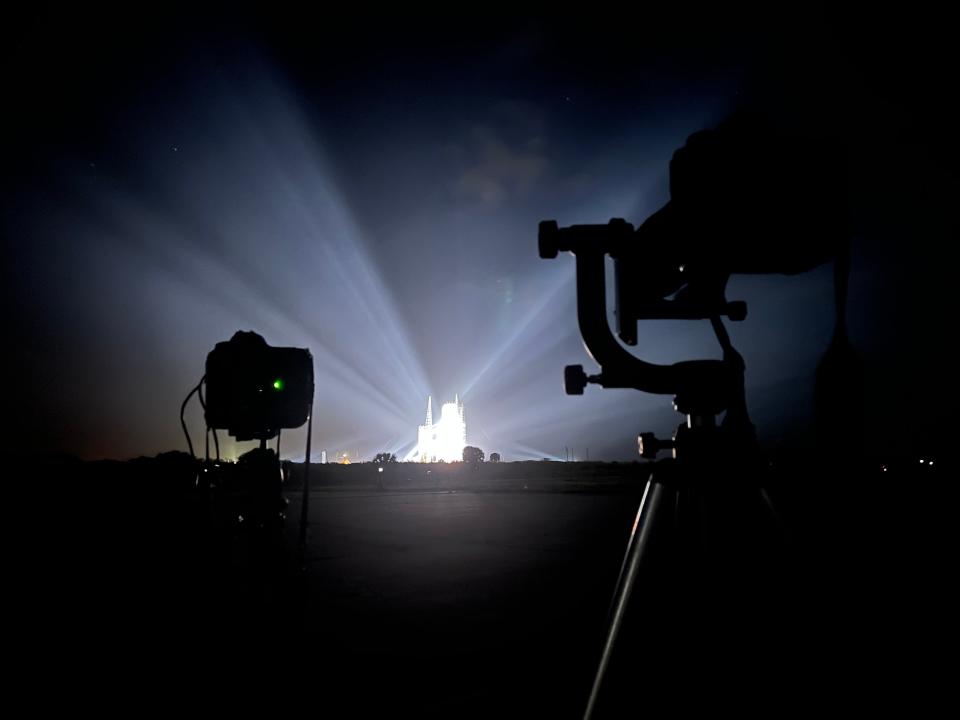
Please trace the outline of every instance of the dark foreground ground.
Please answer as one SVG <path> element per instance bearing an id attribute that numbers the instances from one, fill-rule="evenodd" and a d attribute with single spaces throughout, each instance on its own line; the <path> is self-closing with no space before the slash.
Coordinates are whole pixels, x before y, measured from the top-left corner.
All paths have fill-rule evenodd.
<path id="1" fill-rule="evenodd" d="M 259 532 L 230 521 L 221 498 L 208 505 L 176 480 L 169 464 L 84 464 L 62 461 L 20 470 L 43 480 L 42 489 L 18 500 L 15 599 L 8 614 L 26 673 L 51 685 L 83 677 L 89 691 L 112 695 L 133 676 L 150 687 L 147 698 L 205 691 L 235 699 L 278 680 L 277 701 L 304 696 L 327 716 L 357 716 L 379 711 L 399 716 L 486 717 L 579 717 L 600 652 L 608 605 L 647 473 L 642 466 L 558 468 L 556 474 L 532 466 L 494 476 L 412 480 L 397 473 L 380 488 L 369 468 L 314 478 L 304 562 L 296 552 L 301 491 L 288 489 L 288 521 L 279 532 Z M 768 492 L 779 514 L 773 518 L 754 491 L 708 491 L 664 520 L 642 572 L 598 707 L 599 716 L 642 715 L 658 708 L 776 716 L 800 708 L 838 711 L 927 706 L 948 689 L 949 665 L 934 658 L 953 651 L 955 614 L 948 594 L 956 569 L 946 476 L 911 472 L 851 479 L 804 472 L 781 473 Z M 672 533 L 676 516 L 695 531 Z"/>

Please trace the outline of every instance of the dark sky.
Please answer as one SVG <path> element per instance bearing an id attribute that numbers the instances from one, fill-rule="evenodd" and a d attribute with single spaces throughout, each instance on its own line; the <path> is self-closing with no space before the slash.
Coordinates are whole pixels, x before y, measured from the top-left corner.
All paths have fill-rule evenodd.
<path id="1" fill-rule="evenodd" d="M 593 387 L 582 397 L 566 397 L 560 384 L 564 364 L 580 362 L 592 369 L 576 330 L 572 257 L 549 262 L 537 258 L 536 223 L 550 217 L 567 224 L 623 217 L 637 224 L 667 200 L 667 162 L 690 133 L 715 125 L 737 107 L 760 105 L 797 123 L 828 124 L 845 142 L 854 236 L 849 332 L 865 363 L 868 448 L 919 450 L 945 437 L 953 273 L 947 273 L 957 234 L 955 65 L 944 22 L 933 17 L 878 16 L 874 7 L 838 13 L 815 7 L 768 15 L 719 3 L 709 12 L 690 5 L 633 10 L 634 19 L 598 6 L 564 18 L 501 7 L 467 8 L 455 15 L 330 11 L 163 8 L 147 13 L 42 9 L 13 17 L 3 32 L 4 168 L 2 223 L 6 378 L 4 447 L 122 458 L 185 447 L 178 419 L 179 403 L 201 376 L 207 351 L 238 329 L 256 329 L 272 344 L 312 348 L 318 377 L 314 449 L 406 452 L 412 445 L 430 393 L 436 403 L 464 397 L 470 442 L 511 459 L 564 455 L 631 460 L 639 430 L 668 433 L 677 420 L 668 399 Z M 730 330 L 747 363 L 748 403 L 767 445 L 802 446 L 808 442 L 814 370 L 832 334 L 832 271 L 827 266 L 802 277 L 734 277 L 727 296 L 749 301 L 750 318 Z M 706 322 L 641 325 L 638 355 L 660 362 L 719 355 Z M 284 437 L 291 456 L 301 453 L 303 430 Z M 202 435 L 197 409 L 188 415 L 196 439 Z"/>

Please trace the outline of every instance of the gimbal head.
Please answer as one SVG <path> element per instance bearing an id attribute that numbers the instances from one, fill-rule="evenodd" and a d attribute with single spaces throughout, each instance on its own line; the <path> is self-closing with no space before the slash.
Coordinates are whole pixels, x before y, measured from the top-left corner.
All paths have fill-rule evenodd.
<path id="1" fill-rule="evenodd" d="M 738 388 L 742 388 L 743 364 L 736 359 L 688 361 L 667 365 L 649 363 L 631 354 L 613 336 L 607 318 L 604 255 L 611 254 L 620 272 L 630 245 L 637 242 L 633 226 L 621 219 L 613 219 L 606 225 L 583 225 L 559 228 L 555 221 L 540 222 L 539 241 L 540 257 L 554 259 L 561 250 L 576 255 L 578 322 L 587 351 L 601 367 L 601 373 L 587 376 L 580 365 L 569 366 L 564 370 L 567 394 L 582 394 L 587 383 L 595 383 L 608 388 L 633 388 L 647 393 L 674 395 L 677 410 L 686 414 L 717 415 L 728 409 Z M 666 286 L 645 287 L 635 282 L 626 282 L 623 273 L 617 272 L 617 315 L 620 339 L 636 345 L 636 322 L 640 319 L 710 319 L 723 315 L 740 320 L 746 315 L 746 304 L 741 302 L 728 303 L 722 298 L 683 296 L 667 299 L 659 295 Z"/>

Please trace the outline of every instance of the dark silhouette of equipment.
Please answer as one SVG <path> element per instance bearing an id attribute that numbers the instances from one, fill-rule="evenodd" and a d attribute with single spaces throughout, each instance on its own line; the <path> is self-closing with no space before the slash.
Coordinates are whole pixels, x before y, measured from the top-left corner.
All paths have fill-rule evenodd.
<path id="1" fill-rule="evenodd" d="M 196 392 L 203 408 L 208 438 L 213 432 L 218 462 L 220 458 L 216 430 L 223 429 L 238 440 L 260 440 L 259 448 L 242 458 L 248 501 L 238 516 L 261 526 L 270 520 L 283 517 L 282 478 L 279 453 L 281 431 L 307 425 L 304 484 L 300 534 L 301 558 L 305 548 L 309 490 L 310 453 L 314 388 L 313 359 L 309 349 L 269 346 L 260 334 L 250 331 L 239 331 L 228 341 L 218 343 L 207 357 L 205 375 L 181 405 L 181 422 L 192 456 L 193 446 L 184 418 L 184 411 L 191 396 Z M 267 449 L 266 442 L 276 436 L 276 449 Z"/>
<path id="2" fill-rule="evenodd" d="M 238 331 L 229 341 L 218 343 L 208 355 L 206 362 L 206 419 L 208 427 L 225 429 L 238 440 L 266 440 L 277 436 L 281 429 L 300 427 L 308 420 L 313 397 L 313 365 L 310 350 L 288 347 L 271 347 L 258 333 Z"/>
<path id="3" fill-rule="evenodd" d="M 741 322 L 747 315 L 746 303 L 726 300 L 726 285 L 731 273 L 797 275 L 835 258 L 848 258 L 843 175 L 836 172 L 836 150 L 829 141 L 790 135 L 770 126 L 759 116 L 740 114 L 712 130 L 695 133 L 674 155 L 670 165 L 670 201 L 635 229 L 622 218 L 603 225 L 578 225 L 562 228 L 553 220 L 539 223 L 539 254 L 548 260 L 564 250 L 576 256 L 578 323 L 586 348 L 601 370 L 589 376 L 579 364 L 566 367 L 564 377 L 567 394 L 582 394 L 588 383 L 674 396 L 674 408 L 686 417 L 671 440 L 662 440 L 647 432 L 638 437 L 640 456 L 653 460 L 660 451 L 672 451 L 672 458 L 656 463 L 643 495 L 614 594 L 606 639 L 584 717 L 592 715 L 636 579 L 655 527 L 678 527 L 656 518 L 702 494 L 709 477 L 721 484 L 747 488 L 772 511 L 744 393 L 744 360 L 731 344 L 722 317 Z M 637 322 L 650 319 L 709 319 L 722 349 L 722 359 L 696 359 L 668 365 L 651 364 L 630 353 L 616 338 L 608 323 L 604 256 L 614 259 L 617 336 L 628 345 L 638 345 Z M 838 318 L 843 314 L 838 293 Z"/>

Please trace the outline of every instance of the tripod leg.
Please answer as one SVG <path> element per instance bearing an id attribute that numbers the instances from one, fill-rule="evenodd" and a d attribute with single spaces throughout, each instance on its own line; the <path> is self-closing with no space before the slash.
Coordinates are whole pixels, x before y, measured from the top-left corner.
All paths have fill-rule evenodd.
<path id="1" fill-rule="evenodd" d="M 650 489 L 650 482 L 648 481 L 639 505 L 620 567 L 607 615 L 608 624 L 613 616 L 629 562 L 634 545 L 637 538 L 637 532 L 642 520 L 646 499 Z"/>
<path id="2" fill-rule="evenodd" d="M 604 647 L 584 715 L 584 720 L 589 720 L 593 712 L 601 684 L 611 657 L 613 648 L 618 635 L 636 578 L 640 561 L 649 542 L 654 519 L 665 498 L 666 490 L 662 484 L 651 478 L 647 483 L 628 546 L 628 551 L 622 566 L 612 607 L 612 611 Z"/>

